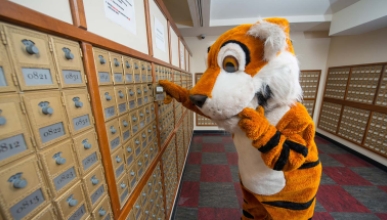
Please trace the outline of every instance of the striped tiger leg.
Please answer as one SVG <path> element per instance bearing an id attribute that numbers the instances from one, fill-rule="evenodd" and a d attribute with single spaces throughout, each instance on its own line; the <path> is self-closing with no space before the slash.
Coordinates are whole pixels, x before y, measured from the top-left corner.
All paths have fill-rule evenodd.
<path id="1" fill-rule="evenodd" d="M 314 212 L 314 211 L 316 200 L 314 197 L 311 201 L 304 203 L 279 202 L 271 204 L 263 203 L 263 205 L 265 208 L 270 214 L 273 220 L 307 220 L 312 219 Z"/>
<path id="2" fill-rule="evenodd" d="M 243 195 L 243 207 L 242 220 L 250 220 L 252 219 L 257 220 L 255 219 L 262 220 L 270 220 L 272 219 L 261 202 L 256 198 L 254 194 L 245 189 L 241 182 L 241 187 Z"/>

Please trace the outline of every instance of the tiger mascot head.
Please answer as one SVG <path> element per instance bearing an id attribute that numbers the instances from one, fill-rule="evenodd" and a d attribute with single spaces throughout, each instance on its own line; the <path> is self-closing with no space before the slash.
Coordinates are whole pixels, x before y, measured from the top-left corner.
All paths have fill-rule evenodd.
<path id="1" fill-rule="evenodd" d="M 249 24 L 238 26 L 226 32 L 217 39 L 215 43 L 208 48 L 207 69 L 194 87 L 190 90 L 185 92 L 181 90 L 179 92 L 164 81 L 159 82 L 166 89 L 167 93 L 181 102 L 186 107 L 210 118 L 220 126 L 230 132 L 235 132 L 239 119 L 238 114 L 246 107 L 256 108 L 260 105 L 264 107 L 266 113 L 283 108 L 287 109 L 301 99 L 302 91 L 299 81 L 299 67 L 289 35 L 289 24 L 286 19 L 278 18 L 270 18 L 261 20 L 254 24 Z"/>

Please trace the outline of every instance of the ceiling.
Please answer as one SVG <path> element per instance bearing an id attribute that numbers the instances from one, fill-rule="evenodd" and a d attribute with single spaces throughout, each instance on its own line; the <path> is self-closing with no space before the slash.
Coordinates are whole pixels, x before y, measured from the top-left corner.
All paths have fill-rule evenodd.
<path id="1" fill-rule="evenodd" d="M 181 0 L 163 0 L 180 31 L 183 37 L 191 37 L 198 36 L 202 34 L 210 36 L 217 36 L 229 29 L 243 23 L 255 23 L 259 18 L 272 17 L 284 17 L 289 20 L 291 27 L 291 31 L 301 31 L 305 32 L 322 31 L 329 32 L 330 35 L 359 34 L 379 28 L 387 27 L 387 10 L 381 10 L 380 7 L 386 8 L 387 0 L 282 0 Z M 339 22 L 338 19 L 343 20 L 349 19 L 348 27 L 345 27 L 346 23 Z M 331 28 L 334 22 L 339 23 L 335 27 L 333 32 Z M 373 14 L 373 10 L 378 11 Z"/>

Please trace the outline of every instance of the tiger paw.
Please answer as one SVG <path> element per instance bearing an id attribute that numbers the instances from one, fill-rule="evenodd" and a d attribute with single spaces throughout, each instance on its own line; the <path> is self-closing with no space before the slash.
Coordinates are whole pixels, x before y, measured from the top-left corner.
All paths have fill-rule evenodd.
<path id="1" fill-rule="evenodd" d="M 255 111 L 253 108 L 246 108 L 242 110 L 243 111 L 239 113 L 240 120 L 238 124 L 241 129 L 241 130 L 245 132 L 247 137 L 252 140 L 256 140 L 260 138 L 269 128 L 270 124 L 264 115 L 264 111 L 263 107 L 259 106 Z"/>

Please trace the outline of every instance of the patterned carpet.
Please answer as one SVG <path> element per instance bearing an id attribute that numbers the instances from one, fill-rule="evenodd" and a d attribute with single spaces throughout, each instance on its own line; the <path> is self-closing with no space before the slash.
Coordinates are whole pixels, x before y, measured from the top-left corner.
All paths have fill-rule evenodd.
<path id="1" fill-rule="evenodd" d="M 242 208 L 242 194 L 240 188 L 237 165 L 238 159 L 231 136 L 224 134 L 194 134 L 181 185 L 180 193 L 174 215 L 174 220 L 233 220 L 240 219 Z M 387 220 L 387 173 L 362 159 L 320 137 L 316 136 L 316 142 L 319 148 L 319 156 L 324 168 L 321 183 L 317 197 L 317 203 L 313 220 L 328 220 L 332 219 L 343 220 Z"/>

